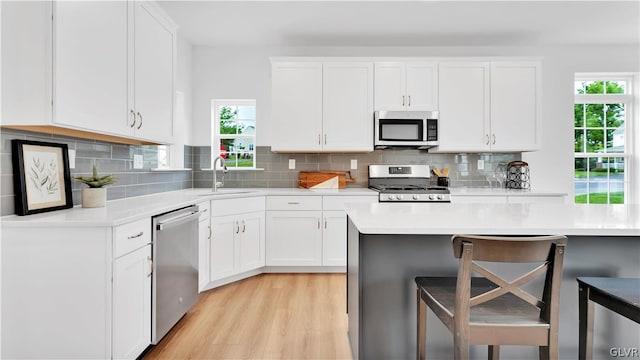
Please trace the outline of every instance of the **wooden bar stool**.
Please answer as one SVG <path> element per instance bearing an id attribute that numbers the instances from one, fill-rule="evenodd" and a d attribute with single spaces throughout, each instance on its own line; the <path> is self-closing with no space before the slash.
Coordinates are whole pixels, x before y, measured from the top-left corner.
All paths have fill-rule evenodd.
<path id="1" fill-rule="evenodd" d="M 426 307 L 430 308 L 454 335 L 454 356 L 456 360 L 469 358 L 469 344 L 488 345 L 490 359 L 499 359 L 499 345 L 528 345 L 539 346 L 540 359 L 558 359 L 558 340 L 559 296 L 563 258 L 567 238 L 563 236 L 504 237 L 494 236 L 454 235 L 452 239 L 454 256 L 459 259 L 458 277 L 416 277 L 417 293 L 417 359 L 426 359 Z M 534 269 L 512 281 L 507 281 L 480 265 L 476 261 L 507 263 L 540 263 Z M 544 288 L 540 298 L 522 290 L 521 286 L 545 274 Z M 472 277 L 473 271 L 483 277 Z"/>

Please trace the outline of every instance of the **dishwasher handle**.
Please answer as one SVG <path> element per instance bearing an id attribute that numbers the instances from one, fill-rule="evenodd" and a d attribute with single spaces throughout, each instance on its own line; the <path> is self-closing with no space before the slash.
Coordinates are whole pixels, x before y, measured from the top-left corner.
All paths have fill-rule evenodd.
<path id="1" fill-rule="evenodd" d="M 189 213 L 180 215 L 159 221 L 156 224 L 156 230 L 159 231 L 165 230 L 186 223 L 195 219 L 199 218 L 201 211 L 196 210 Z"/>

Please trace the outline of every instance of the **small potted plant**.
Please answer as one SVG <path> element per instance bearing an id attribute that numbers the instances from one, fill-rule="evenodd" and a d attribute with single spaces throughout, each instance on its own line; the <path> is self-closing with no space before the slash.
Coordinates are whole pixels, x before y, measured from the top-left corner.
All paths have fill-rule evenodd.
<path id="1" fill-rule="evenodd" d="M 89 186 L 88 188 L 82 188 L 82 207 L 90 208 L 103 207 L 106 205 L 106 191 L 105 186 L 115 183 L 117 180 L 114 176 L 110 175 L 99 176 L 95 164 L 93 166 L 93 175 L 87 177 L 79 176 L 73 178 Z"/>

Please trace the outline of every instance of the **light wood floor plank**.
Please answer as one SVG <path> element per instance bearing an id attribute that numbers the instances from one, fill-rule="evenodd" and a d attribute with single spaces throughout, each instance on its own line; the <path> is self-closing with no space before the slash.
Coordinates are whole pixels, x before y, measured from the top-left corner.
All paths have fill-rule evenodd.
<path id="1" fill-rule="evenodd" d="M 159 359 L 306 359 L 328 360 L 333 359 L 352 359 L 347 334 L 348 325 L 346 311 L 346 276 L 342 274 L 263 274 L 202 293 L 195 305 L 158 345 L 145 354 L 144 359 L 152 360 Z"/>

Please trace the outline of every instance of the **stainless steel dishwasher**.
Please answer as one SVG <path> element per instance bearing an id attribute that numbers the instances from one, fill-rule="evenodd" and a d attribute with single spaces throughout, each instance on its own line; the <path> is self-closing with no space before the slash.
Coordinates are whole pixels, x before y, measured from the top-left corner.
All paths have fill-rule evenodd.
<path id="1" fill-rule="evenodd" d="M 192 306 L 198 298 L 198 224 L 199 210 L 198 206 L 193 205 L 153 217 L 152 250 L 153 254 L 152 305 L 152 335 L 151 344 L 156 345 L 183 316 Z"/>

